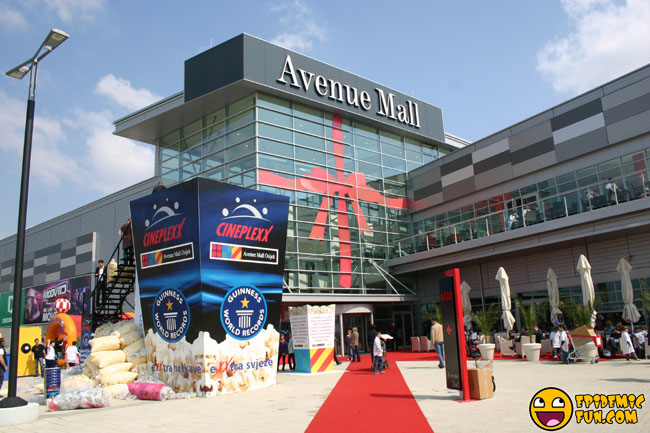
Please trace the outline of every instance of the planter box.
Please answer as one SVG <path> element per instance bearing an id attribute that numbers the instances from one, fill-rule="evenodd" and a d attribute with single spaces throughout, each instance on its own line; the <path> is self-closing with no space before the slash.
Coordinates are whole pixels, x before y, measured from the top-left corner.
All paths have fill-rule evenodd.
<path id="1" fill-rule="evenodd" d="M 470 393 L 470 398 L 476 400 L 489 398 L 493 398 L 493 387 L 491 371 L 490 369 L 468 369 L 468 377 Z"/>

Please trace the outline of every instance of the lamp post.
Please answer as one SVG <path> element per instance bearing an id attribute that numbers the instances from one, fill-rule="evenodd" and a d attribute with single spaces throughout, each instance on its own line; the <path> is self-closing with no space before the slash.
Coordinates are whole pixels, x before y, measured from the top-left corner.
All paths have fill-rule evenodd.
<path id="1" fill-rule="evenodd" d="M 52 29 L 39 48 L 31 58 L 7 72 L 6 75 L 14 78 L 21 79 L 29 72 L 30 80 L 27 104 L 22 170 L 16 245 L 16 252 L 14 272 L 14 291 L 12 321 L 8 395 L 7 399 L 12 399 L 8 406 L 23 406 L 27 402 L 16 397 L 17 383 L 17 365 L 19 345 L 20 319 L 20 313 L 22 309 L 22 284 L 26 218 L 33 126 L 35 106 L 35 97 L 38 63 L 70 36 L 59 29 Z"/>

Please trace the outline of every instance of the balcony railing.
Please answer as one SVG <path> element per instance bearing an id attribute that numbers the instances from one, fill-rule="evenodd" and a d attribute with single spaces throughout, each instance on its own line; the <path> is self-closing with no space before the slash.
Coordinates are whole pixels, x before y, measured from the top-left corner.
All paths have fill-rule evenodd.
<path id="1" fill-rule="evenodd" d="M 626 202 L 650 196 L 650 171 L 639 171 L 632 174 L 553 195 L 540 198 L 514 199 L 504 203 L 505 209 L 479 215 L 467 220 L 448 225 L 396 241 L 390 244 L 390 257 L 394 258 L 489 236 L 507 231 L 521 229 L 533 225 Z M 518 206 L 512 205 L 520 200 L 528 201 Z"/>

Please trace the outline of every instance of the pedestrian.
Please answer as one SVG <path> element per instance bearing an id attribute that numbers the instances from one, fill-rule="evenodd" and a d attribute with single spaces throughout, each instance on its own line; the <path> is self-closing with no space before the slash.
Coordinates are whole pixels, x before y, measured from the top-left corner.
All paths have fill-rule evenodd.
<path id="1" fill-rule="evenodd" d="M 393 351 L 397 351 L 398 349 L 398 340 L 397 342 L 398 336 L 398 329 L 396 323 L 393 321 L 391 324 L 390 330 L 390 334 L 393 338 L 392 341 Z"/>
<path id="2" fill-rule="evenodd" d="M 359 343 L 359 335 L 357 327 L 353 327 L 351 342 L 353 350 L 352 357 L 352 362 L 360 362 L 359 347 L 358 349 Z"/>
<path id="3" fill-rule="evenodd" d="M 635 360 L 639 360 L 634 349 L 632 341 L 629 333 L 629 329 L 626 325 L 622 329 L 620 341 L 621 343 L 621 351 L 623 355 L 625 355 L 626 360 L 629 361 L 631 356 Z"/>
<path id="4" fill-rule="evenodd" d="M 376 331 L 376 335 L 374 341 L 372 351 L 373 357 L 373 361 L 372 370 L 373 374 L 386 373 L 384 372 L 383 357 L 383 353 L 381 335 L 381 331 Z"/>
<path id="5" fill-rule="evenodd" d="M 351 345 L 352 339 L 352 330 L 348 328 L 347 333 L 345 338 L 346 352 L 348 355 L 348 361 L 352 361 L 353 360 L 353 356 L 352 343 Z"/>
<path id="6" fill-rule="evenodd" d="M 288 363 L 291 371 L 296 369 L 295 360 L 295 356 L 294 345 L 292 335 L 293 334 L 289 333 L 288 338 L 287 348 L 288 354 Z"/>
<path id="7" fill-rule="evenodd" d="M 4 338 L 3 338 L 0 333 L 0 390 L 2 389 L 4 378 L 5 371 L 7 370 L 7 365 L 5 361 L 5 342 Z"/>
<path id="8" fill-rule="evenodd" d="M 278 370 L 280 366 L 280 362 L 282 364 L 282 368 L 283 372 L 285 370 L 286 362 L 286 356 L 288 353 L 288 345 L 283 334 L 281 334 L 280 337 L 279 345 L 278 366 Z"/>
<path id="9" fill-rule="evenodd" d="M 45 358 L 46 368 L 53 368 L 57 366 L 55 346 L 56 342 L 48 340 L 47 342 L 47 346 Z"/>
<path id="10" fill-rule="evenodd" d="M 436 318 L 432 318 L 431 336 L 431 340 L 434 345 L 434 348 L 438 356 L 439 360 L 438 368 L 445 368 L 444 349 L 444 338 L 442 325 L 438 322 Z"/>
<path id="11" fill-rule="evenodd" d="M 563 364 L 568 364 L 569 346 L 569 339 L 564 327 L 565 326 L 559 326 L 558 331 L 560 335 L 561 349 L 561 360 Z"/>
<path id="12" fill-rule="evenodd" d="M 77 341 L 73 341 L 71 345 L 67 347 L 66 352 L 66 359 L 69 366 L 72 367 L 79 365 L 80 361 L 80 354 L 77 348 Z"/>
<path id="13" fill-rule="evenodd" d="M 33 352 L 35 369 L 35 376 L 39 376 L 39 366 L 40 368 L 40 376 L 42 377 L 44 376 L 45 356 L 45 346 L 40 343 L 39 339 L 34 339 L 34 345 L 31 350 Z"/>
<path id="14" fill-rule="evenodd" d="M 371 323 L 367 341 L 370 346 L 371 342 L 373 342 L 376 337 L 377 332 L 376 325 Z M 370 351 L 371 363 L 371 369 L 374 364 L 374 352 L 372 348 L 370 348 L 369 353 Z"/>
<path id="15" fill-rule="evenodd" d="M 133 265 L 133 253 L 132 230 L 131 220 L 132 219 L 128 218 L 118 231 L 118 236 L 120 236 L 122 240 L 122 246 L 124 254 L 124 260 L 127 265 Z"/>
<path id="16" fill-rule="evenodd" d="M 152 191 L 152 194 L 165 190 L 166 188 L 163 183 L 161 179 L 157 182 L 157 186 L 154 187 Z"/>
<path id="17" fill-rule="evenodd" d="M 553 326 L 550 338 L 551 339 L 553 359 L 558 359 L 558 354 L 560 353 L 561 347 L 561 341 L 560 339 L 561 337 L 558 326 Z"/>

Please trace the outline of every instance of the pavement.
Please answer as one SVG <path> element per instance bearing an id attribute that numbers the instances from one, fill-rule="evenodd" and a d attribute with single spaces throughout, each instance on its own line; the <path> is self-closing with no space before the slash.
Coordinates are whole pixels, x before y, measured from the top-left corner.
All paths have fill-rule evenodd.
<path id="1" fill-rule="evenodd" d="M 577 423 L 575 414 L 561 432 L 650 432 L 650 361 L 627 361 L 623 360 L 603 361 L 597 364 L 583 363 L 564 365 L 558 363 L 499 360 L 492 364 L 497 388 L 493 398 L 460 403 L 458 391 L 446 389 L 445 370 L 437 368 L 437 361 L 400 361 L 396 363 L 423 413 L 436 433 L 496 431 L 500 433 L 545 431 L 536 426 L 531 419 L 529 409 L 532 396 L 545 387 L 557 387 L 566 392 L 576 405 L 576 395 L 593 394 L 604 395 L 625 394 L 644 395 L 647 399 L 636 412 L 637 423 L 633 424 L 595 424 Z M 187 432 L 223 431 L 228 432 L 304 432 L 327 397 L 347 368 L 348 363 L 344 362 L 332 372 L 310 375 L 288 372 L 279 372 L 277 385 L 265 389 L 210 398 L 197 398 L 159 402 L 111 400 L 111 407 L 59 412 L 48 412 L 44 405 L 40 407 L 40 418 L 35 422 L 1 428 L 0 432 L 26 432 L 45 431 L 51 433 L 75 431 L 92 432 L 122 431 L 155 432 L 176 430 Z M 34 378 L 19 378 L 19 390 L 24 389 Z M 390 408 L 382 408 L 378 399 L 379 416 L 389 416 Z M 404 420 L 404 432 L 410 432 L 408 420 Z M 0 393 L 6 395 L 6 384 Z M 367 393 L 372 393 L 371 382 Z M 603 409 L 605 415 L 612 409 Z"/>

